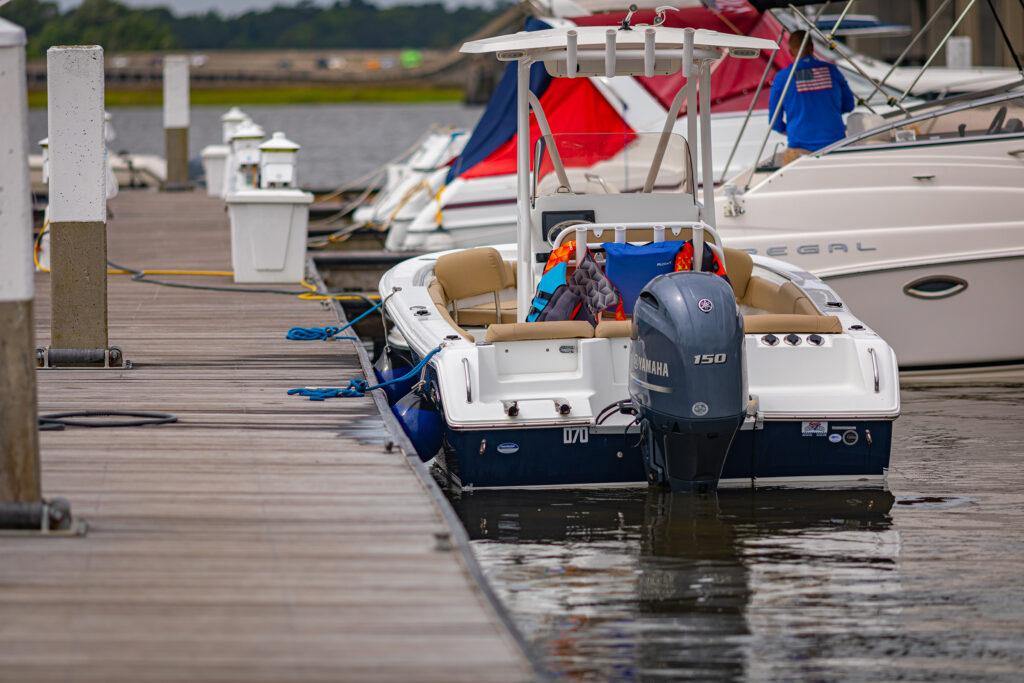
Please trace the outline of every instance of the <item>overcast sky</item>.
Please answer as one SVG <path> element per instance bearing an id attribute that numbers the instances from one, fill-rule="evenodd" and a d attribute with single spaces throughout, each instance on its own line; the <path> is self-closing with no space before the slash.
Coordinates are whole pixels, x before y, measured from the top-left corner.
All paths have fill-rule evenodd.
<path id="1" fill-rule="evenodd" d="M 251 9 L 260 9 L 270 7 L 274 5 L 292 5 L 297 4 L 298 0 L 119 0 L 125 4 L 138 7 L 151 6 L 163 6 L 173 9 L 176 14 L 187 14 L 201 12 L 216 8 L 221 14 L 238 14 Z M 369 0 L 375 4 L 383 6 L 397 4 L 410 4 L 424 2 L 429 0 Z M 490 4 L 489 0 L 442 0 L 447 5 L 470 4 L 476 5 Z M 64 9 L 80 4 L 81 0 L 57 0 L 59 5 Z M 331 4 L 331 0 L 314 0 L 319 4 Z"/>

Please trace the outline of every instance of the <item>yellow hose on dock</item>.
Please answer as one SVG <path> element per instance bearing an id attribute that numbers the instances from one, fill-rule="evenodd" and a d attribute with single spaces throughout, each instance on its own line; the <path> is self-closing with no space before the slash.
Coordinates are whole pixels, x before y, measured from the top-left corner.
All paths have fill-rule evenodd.
<path id="1" fill-rule="evenodd" d="M 154 276 L 228 277 L 234 277 L 234 271 L 202 270 L 176 269 L 143 269 L 136 271 L 120 268 L 107 268 L 107 275 Z M 379 295 L 371 294 L 366 295 L 332 294 L 321 293 L 314 284 L 304 280 L 298 284 L 309 291 L 293 293 L 300 299 L 307 301 L 364 301 L 368 299 L 380 299 Z M 43 237 L 49 230 L 49 222 L 45 222 L 36 239 L 33 250 L 33 260 L 36 267 L 40 272 L 50 273 L 50 269 L 43 267 L 39 259 L 39 254 Z M 238 291 L 248 291 L 239 287 Z"/>

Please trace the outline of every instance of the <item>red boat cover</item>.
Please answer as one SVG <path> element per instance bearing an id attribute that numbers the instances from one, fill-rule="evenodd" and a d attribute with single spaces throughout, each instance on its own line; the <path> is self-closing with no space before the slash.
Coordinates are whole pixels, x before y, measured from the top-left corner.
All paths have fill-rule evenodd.
<path id="1" fill-rule="evenodd" d="M 554 80 L 539 99 L 553 133 L 625 133 L 620 137 L 609 137 L 602 140 L 599 147 L 591 150 L 593 158 L 588 160 L 587 167 L 615 155 L 632 139 L 632 130 L 588 78 L 559 78 Z M 473 178 L 516 173 L 516 144 L 517 136 L 513 136 L 485 159 L 463 173 L 462 178 Z M 541 134 L 535 116 L 531 113 L 530 131 L 532 168 L 532 151 Z M 550 163 L 548 155 L 545 155 L 545 167 Z M 550 172 L 550 168 L 542 168 L 543 173 Z"/>

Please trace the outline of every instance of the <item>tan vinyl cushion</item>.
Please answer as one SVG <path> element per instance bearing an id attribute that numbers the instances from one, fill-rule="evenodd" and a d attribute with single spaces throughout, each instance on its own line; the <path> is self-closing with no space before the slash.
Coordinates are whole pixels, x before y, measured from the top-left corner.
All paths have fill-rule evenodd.
<path id="1" fill-rule="evenodd" d="M 444 291 L 439 282 L 435 279 L 432 279 L 428 287 L 428 293 L 435 305 L 441 308 L 445 308 L 447 303 Z"/>
<path id="2" fill-rule="evenodd" d="M 460 307 L 458 311 L 459 323 L 466 326 L 484 326 L 496 323 L 495 307 L 493 303 L 488 303 L 465 308 Z M 515 300 L 502 300 L 501 305 L 501 323 L 512 323 L 516 322 L 517 305 Z"/>
<path id="3" fill-rule="evenodd" d="M 784 305 L 791 310 L 780 312 L 808 315 L 818 315 L 819 311 L 801 289 L 791 282 L 787 282 L 780 287 L 780 294 L 785 300 Z"/>
<path id="4" fill-rule="evenodd" d="M 753 262 L 751 256 L 742 250 L 730 248 L 723 248 L 726 270 L 737 300 L 742 300 L 746 294 L 753 267 Z"/>
<path id="5" fill-rule="evenodd" d="M 627 320 L 622 321 L 614 320 L 607 320 L 605 321 L 600 321 L 597 326 L 595 332 L 595 336 L 601 338 L 627 338 L 631 337 L 632 327 L 631 321 Z"/>
<path id="6" fill-rule="evenodd" d="M 838 317 L 825 315 L 779 314 L 764 314 L 760 315 L 745 315 L 743 318 L 745 334 L 760 334 L 773 333 L 777 334 L 800 333 L 839 334 L 843 332 L 842 326 Z"/>
<path id="7" fill-rule="evenodd" d="M 738 301 L 742 304 L 774 314 L 820 315 L 820 312 L 801 289 L 794 284 L 789 282 L 779 285 L 757 276 L 751 276 L 748 282 L 745 295 Z"/>
<path id="8" fill-rule="evenodd" d="M 508 281 L 506 266 L 497 250 L 489 247 L 483 247 L 463 250 L 443 255 L 436 260 L 434 273 L 449 301 L 463 299 L 482 294 L 499 291 L 514 284 Z"/>
<path id="9" fill-rule="evenodd" d="M 428 293 L 443 319 L 463 338 L 470 342 L 475 342 L 474 337 L 456 323 L 448 311 L 444 292 L 441 286 L 435 278 L 428 287 Z"/>
<path id="10" fill-rule="evenodd" d="M 544 321 L 538 322 L 503 324 L 494 324 L 487 328 L 485 341 L 493 343 L 504 342 L 534 340 L 552 340 L 581 338 L 588 339 L 594 337 L 594 328 L 586 321 Z"/>
<path id="11" fill-rule="evenodd" d="M 758 276 L 752 276 L 748 280 L 744 295 L 738 298 L 739 302 L 751 307 L 775 313 L 790 312 L 775 309 L 781 304 L 778 297 L 779 285 Z"/>
<path id="12" fill-rule="evenodd" d="M 515 287 L 517 282 L 516 261 L 504 261 L 506 287 Z"/>

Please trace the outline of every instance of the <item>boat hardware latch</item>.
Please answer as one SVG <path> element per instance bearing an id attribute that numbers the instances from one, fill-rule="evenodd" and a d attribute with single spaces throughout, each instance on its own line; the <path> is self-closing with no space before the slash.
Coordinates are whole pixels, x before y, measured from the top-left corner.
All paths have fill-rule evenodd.
<path id="1" fill-rule="evenodd" d="M 100 369 L 132 369 L 132 362 L 125 359 L 122 351 L 119 347 L 113 346 L 108 348 L 90 349 L 66 349 L 48 346 L 36 349 L 36 357 L 37 367 L 43 369 L 69 368 Z"/>
<path id="2" fill-rule="evenodd" d="M 746 408 L 744 423 L 749 423 L 752 429 L 761 430 L 764 424 L 764 415 L 760 410 L 758 397 L 752 395 L 749 399 Z"/>
<path id="3" fill-rule="evenodd" d="M 518 401 L 512 400 L 513 401 L 503 400 L 502 403 L 505 414 L 509 417 L 517 417 L 519 414 L 519 410 Z"/>

